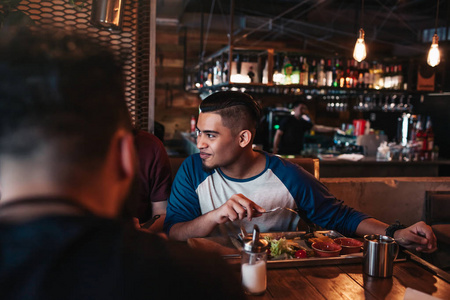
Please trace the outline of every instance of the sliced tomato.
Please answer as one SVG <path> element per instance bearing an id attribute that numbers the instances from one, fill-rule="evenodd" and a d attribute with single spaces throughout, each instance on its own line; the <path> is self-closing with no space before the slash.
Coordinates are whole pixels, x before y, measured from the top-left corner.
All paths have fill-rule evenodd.
<path id="1" fill-rule="evenodd" d="M 301 249 L 301 250 L 296 251 L 295 253 L 295 257 L 298 258 L 307 258 L 307 255 L 306 250 Z"/>

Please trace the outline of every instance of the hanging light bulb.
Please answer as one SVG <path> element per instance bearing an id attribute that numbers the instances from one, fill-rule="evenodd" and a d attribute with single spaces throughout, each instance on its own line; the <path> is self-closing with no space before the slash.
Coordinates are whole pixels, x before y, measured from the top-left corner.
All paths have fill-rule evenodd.
<path id="1" fill-rule="evenodd" d="M 432 39 L 432 43 L 429 51 L 427 59 L 427 63 L 432 67 L 433 67 L 437 66 L 440 62 L 440 53 L 438 45 L 438 38 L 439 40 L 437 33 L 435 33 Z"/>
<path id="2" fill-rule="evenodd" d="M 432 43 L 429 51 L 427 59 L 427 63 L 432 67 L 433 67 L 437 66 L 440 62 L 440 53 L 438 45 L 438 41 L 439 39 L 437 33 L 438 24 L 439 8 L 439 0 L 437 0 L 436 12 L 435 25 L 435 32 L 432 39 Z"/>
<path id="3" fill-rule="evenodd" d="M 365 46 L 364 36 L 365 34 L 363 29 L 361 28 L 359 31 L 359 36 L 356 42 L 353 54 L 353 58 L 357 61 L 360 62 L 362 61 L 366 58 L 367 54 L 366 45 Z"/>

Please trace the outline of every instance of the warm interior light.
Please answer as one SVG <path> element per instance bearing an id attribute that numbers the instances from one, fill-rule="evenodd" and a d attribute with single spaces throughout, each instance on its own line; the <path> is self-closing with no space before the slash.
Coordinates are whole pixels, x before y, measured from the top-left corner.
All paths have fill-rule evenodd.
<path id="1" fill-rule="evenodd" d="M 438 45 L 438 35 L 435 33 L 432 39 L 432 43 L 428 54 L 427 63 L 432 67 L 433 67 L 437 66 L 440 62 L 440 53 Z"/>
<path id="2" fill-rule="evenodd" d="M 365 43 L 364 38 L 364 30 L 361 28 L 359 31 L 359 37 L 356 42 L 353 54 L 353 58 L 357 61 L 359 62 L 363 61 L 366 57 L 367 56 L 367 52 Z"/>

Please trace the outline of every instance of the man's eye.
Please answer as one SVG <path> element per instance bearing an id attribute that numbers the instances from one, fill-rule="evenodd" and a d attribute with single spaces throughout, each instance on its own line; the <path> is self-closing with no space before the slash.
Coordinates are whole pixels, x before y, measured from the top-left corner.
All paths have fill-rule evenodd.
<path id="1" fill-rule="evenodd" d="M 209 138 L 213 138 L 216 136 L 213 134 L 207 134 L 207 137 Z"/>

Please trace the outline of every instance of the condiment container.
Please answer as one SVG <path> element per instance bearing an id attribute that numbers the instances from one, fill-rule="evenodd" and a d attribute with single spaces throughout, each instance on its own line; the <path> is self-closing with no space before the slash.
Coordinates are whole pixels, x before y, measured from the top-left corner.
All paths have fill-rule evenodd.
<path id="1" fill-rule="evenodd" d="M 244 240 L 244 246 L 242 254 L 241 265 L 242 282 L 244 290 L 248 295 L 260 295 L 265 293 L 267 285 L 267 255 L 268 241 L 260 238 L 259 226 L 255 225 L 254 226 L 253 234 L 251 238 L 249 237 Z"/>

